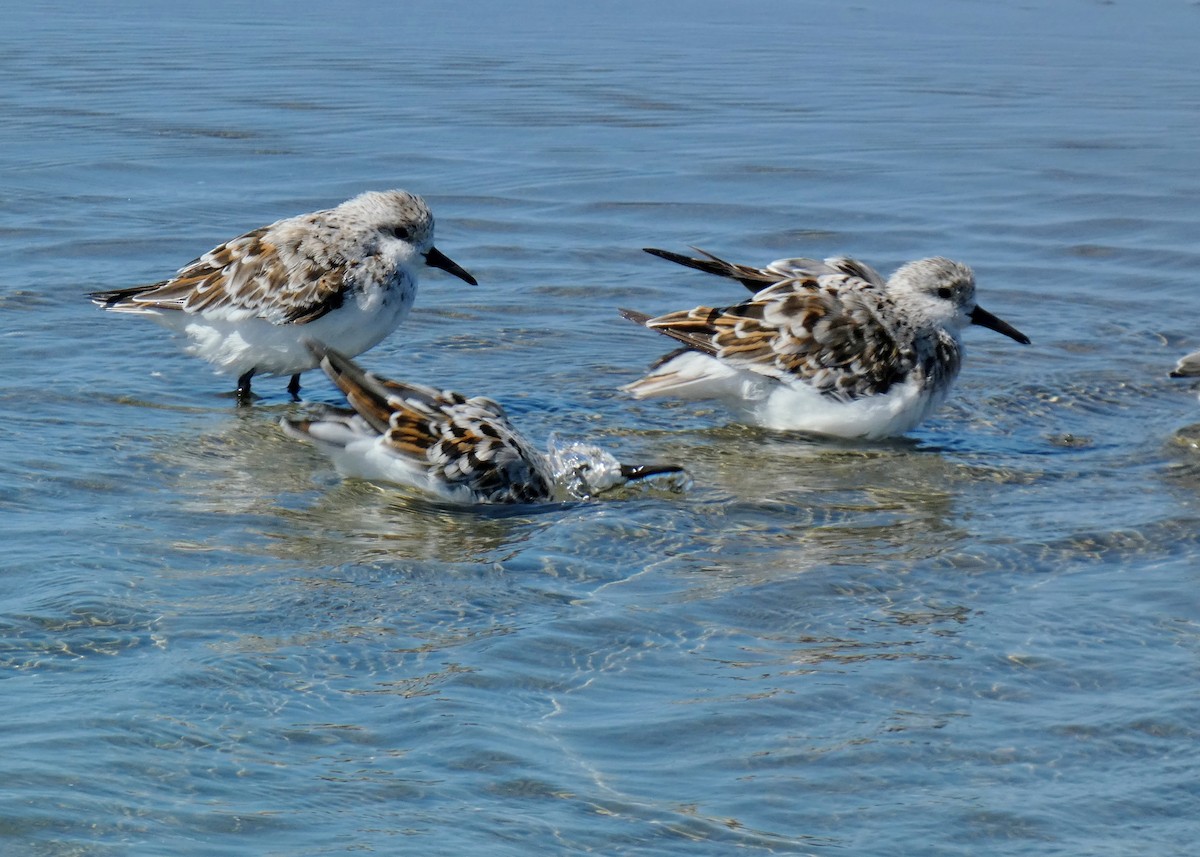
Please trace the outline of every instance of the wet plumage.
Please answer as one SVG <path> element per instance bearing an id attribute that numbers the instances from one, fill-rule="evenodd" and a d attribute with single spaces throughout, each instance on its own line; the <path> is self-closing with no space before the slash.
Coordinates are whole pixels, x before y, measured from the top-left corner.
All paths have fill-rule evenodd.
<path id="1" fill-rule="evenodd" d="M 364 371 L 346 356 L 316 343 L 309 343 L 316 360 L 346 396 L 351 409 L 327 407 L 313 419 L 283 419 L 281 425 L 288 435 L 313 442 L 332 458 L 337 469 L 345 476 L 410 485 L 448 500 L 467 503 L 535 503 L 560 499 L 589 497 L 637 479 L 667 473 L 681 488 L 687 476 L 674 465 L 623 465 L 610 454 L 588 443 L 551 444 L 548 452 L 542 453 L 518 433 L 497 401 L 482 397 L 467 398 L 454 392 L 386 379 Z"/>
<path id="2" fill-rule="evenodd" d="M 92 293 L 91 299 L 106 310 L 151 316 L 161 324 L 186 334 L 188 352 L 207 360 L 220 370 L 238 376 L 238 394 L 248 398 L 253 375 L 292 375 L 291 393 L 299 390 L 299 373 L 317 365 L 302 339 L 311 338 L 327 342 L 353 356 L 373 347 L 401 323 L 415 300 L 418 267 L 427 265 L 441 268 L 474 285 L 473 277 L 434 247 L 434 217 L 421 197 L 399 190 L 364 193 L 333 208 L 281 220 L 225 242 L 184 266 L 170 279 L 150 284 Z"/>
<path id="3" fill-rule="evenodd" d="M 971 323 L 987 326 L 1025 344 L 1028 338 L 976 305 L 974 275 L 967 266 L 939 257 L 908 263 L 886 281 L 870 266 L 849 258 L 779 260 L 761 268 L 733 264 L 701 251 L 703 258 L 692 258 L 662 250 L 648 249 L 655 256 L 737 280 L 754 293 L 750 300 L 724 307 L 702 306 L 653 318 L 625 309 L 625 317 L 677 340 L 685 346 L 661 359 L 647 376 L 624 388 L 639 398 L 663 395 L 724 400 L 741 419 L 772 429 L 804 431 L 846 437 L 879 438 L 901 434 L 916 426 L 945 399 L 962 364 L 961 328 Z"/>

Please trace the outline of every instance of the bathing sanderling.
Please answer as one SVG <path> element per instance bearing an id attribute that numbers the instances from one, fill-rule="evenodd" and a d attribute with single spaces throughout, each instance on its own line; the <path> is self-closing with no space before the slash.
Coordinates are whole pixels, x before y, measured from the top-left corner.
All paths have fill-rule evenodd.
<path id="1" fill-rule="evenodd" d="M 412 306 L 416 292 L 418 263 L 441 268 L 474 285 L 474 278 L 433 246 L 434 219 L 423 198 L 401 190 L 364 193 L 332 208 L 281 220 L 226 242 L 183 267 L 170 280 L 89 294 L 93 301 L 107 310 L 147 315 L 188 337 L 187 351 L 238 377 L 238 399 L 249 399 L 253 375 L 292 375 L 288 391 L 297 396 L 300 373 L 318 364 L 301 339 L 320 339 L 354 356 L 374 346 L 398 326 Z"/>
<path id="2" fill-rule="evenodd" d="M 498 402 L 483 397 L 467 398 L 453 392 L 389 380 L 367 372 L 335 350 L 309 342 L 315 360 L 345 394 L 353 410 L 326 406 L 314 419 L 281 419 L 286 434 L 312 442 L 330 456 L 341 475 L 408 485 L 448 500 L 465 503 L 528 503 L 587 498 L 634 480 L 664 474 L 671 490 L 684 490 L 690 481 L 682 468 L 672 465 L 625 465 L 594 445 L 579 443 L 557 444 L 552 439 L 548 453 L 540 452 L 516 431 Z"/>
<path id="3" fill-rule="evenodd" d="M 779 260 L 761 269 L 729 263 L 703 251 L 702 260 L 648 247 L 647 252 L 690 267 L 736 279 L 755 293 L 748 301 L 723 308 L 698 307 L 653 318 L 625 309 L 623 316 L 676 339 L 685 346 L 661 359 L 647 376 L 623 388 L 640 398 L 666 394 L 687 398 L 713 398 L 725 401 L 742 419 L 769 429 L 803 431 L 849 438 L 880 438 L 902 434 L 916 426 L 944 400 L 961 366 L 960 329 L 970 323 L 986 326 L 1026 345 L 1029 338 L 976 305 L 973 272 L 966 266 L 941 257 L 906 263 L 886 281 L 868 265 L 849 258 Z"/>

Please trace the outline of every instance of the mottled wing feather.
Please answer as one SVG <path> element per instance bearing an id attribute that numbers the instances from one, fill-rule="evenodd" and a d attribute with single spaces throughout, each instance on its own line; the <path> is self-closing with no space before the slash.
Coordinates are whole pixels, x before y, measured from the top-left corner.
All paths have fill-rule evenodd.
<path id="1" fill-rule="evenodd" d="M 928 358 L 922 368 L 934 387 L 940 387 L 946 379 L 952 379 L 956 377 L 961 367 L 962 351 L 960 346 L 953 336 L 944 330 L 940 330 L 937 335 L 937 340 L 932 358 Z"/>
<path id="2" fill-rule="evenodd" d="M 475 497 L 485 501 L 529 503 L 550 499 L 554 490 L 539 452 L 532 450 L 512 428 L 500 407 L 492 400 L 480 397 L 465 399 L 456 393 L 388 382 L 394 394 L 387 399 L 392 411 L 386 442 L 392 450 L 421 464 L 448 487 L 467 487 Z"/>
<path id="3" fill-rule="evenodd" d="M 307 346 L 321 362 L 320 366 L 346 396 L 348 402 L 371 426 L 376 432 L 383 433 L 389 429 L 392 408 L 389 402 L 390 393 L 387 381 L 367 372 L 347 357 L 319 343 L 308 341 Z"/>
<path id="4" fill-rule="evenodd" d="M 627 318 L 681 342 L 688 348 L 715 356 L 718 350 L 712 339 L 712 330 L 707 318 L 716 318 L 723 310 L 704 307 L 699 307 L 693 310 L 676 312 L 655 318 L 629 310 L 621 310 L 622 314 Z"/>
<path id="5" fill-rule="evenodd" d="M 848 257 L 834 257 L 825 260 L 824 264 L 833 269 L 848 276 L 858 278 L 881 290 L 886 288 L 886 280 L 876 269 L 864 262 Z"/>
<path id="6" fill-rule="evenodd" d="M 222 244 L 182 268 L 172 279 L 143 288 L 126 299 L 129 304 L 196 313 L 205 311 L 222 310 L 248 317 L 260 317 L 277 324 L 304 324 L 315 320 L 342 305 L 346 291 L 352 286 L 352 266 L 343 258 L 313 259 L 295 242 L 285 248 L 270 242 L 273 225 L 252 231 Z"/>
<path id="7" fill-rule="evenodd" d="M 879 320 L 885 296 L 867 281 L 845 274 L 830 274 L 819 278 L 795 279 L 774 284 L 742 304 L 721 308 L 701 307 L 648 320 L 647 325 L 730 365 L 783 381 L 802 380 L 818 391 L 842 401 L 884 393 L 894 384 L 903 380 L 916 364 L 914 349 L 898 347 L 895 337 Z"/>
<path id="8" fill-rule="evenodd" d="M 886 288 L 886 281 L 881 274 L 868 264 L 849 257 L 832 257 L 824 260 L 808 258 L 791 258 L 774 261 L 763 269 L 764 273 L 769 274 L 773 283 L 784 284 L 796 281 L 805 282 L 818 279 L 823 284 L 842 282 L 859 281 L 881 290 Z"/>

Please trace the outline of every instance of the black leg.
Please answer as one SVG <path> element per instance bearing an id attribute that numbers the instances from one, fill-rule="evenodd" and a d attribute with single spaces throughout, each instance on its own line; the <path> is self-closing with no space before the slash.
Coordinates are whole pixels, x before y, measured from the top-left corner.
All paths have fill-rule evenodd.
<path id="1" fill-rule="evenodd" d="M 287 388 L 288 393 L 292 396 L 294 401 L 300 401 L 299 392 L 301 388 L 300 379 L 300 373 L 295 373 L 291 378 Z"/>
<path id="2" fill-rule="evenodd" d="M 255 369 L 251 369 L 238 378 L 237 397 L 239 404 L 247 403 L 252 400 L 251 383 L 251 379 L 255 373 Z"/>

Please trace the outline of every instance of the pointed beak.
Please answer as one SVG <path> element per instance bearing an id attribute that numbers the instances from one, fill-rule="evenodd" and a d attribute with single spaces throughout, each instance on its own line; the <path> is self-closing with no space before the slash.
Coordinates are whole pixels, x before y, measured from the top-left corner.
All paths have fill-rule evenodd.
<path id="1" fill-rule="evenodd" d="M 1022 344 L 1030 344 L 1030 339 L 1012 326 L 977 305 L 970 315 L 971 323 L 985 327 L 1007 336 Z"/>
<path id="2" fill-rule="evenodd" d="M 621 476 L 628 481 L 636 480 L 667 473 L 683 473 L 683 468 L 675 465 L 659 464 L 629 465 L 621 464 L 620 469 Z"/>
<path id="3" fill-rule="evenodd" d="M 477 282 L 473 276 L 435 247 L 431 247 L 429 251 L 424 254 L 426 264 L 446 271 L 458 277 L 471 285 L 477 285 Z"/>

